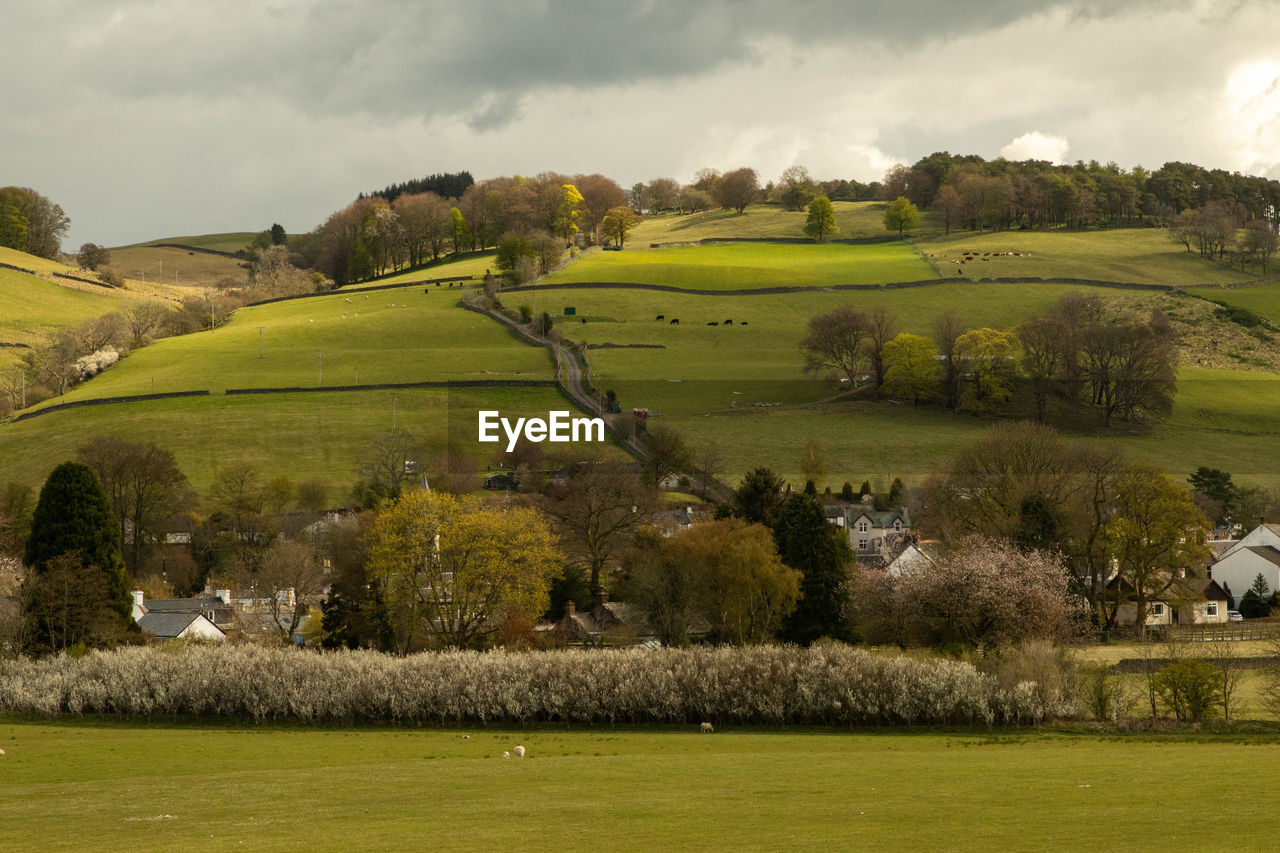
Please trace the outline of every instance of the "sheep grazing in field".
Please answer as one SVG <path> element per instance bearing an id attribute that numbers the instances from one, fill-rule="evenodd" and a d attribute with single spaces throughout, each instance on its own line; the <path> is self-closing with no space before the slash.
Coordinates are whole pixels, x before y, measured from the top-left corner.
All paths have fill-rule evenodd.
<path id="1" fill-rule="evenodd" d="M 503 760 L 504 759 L 510 759 L 511 756 L 509 751 L 504 751 L 502 755 Z"/>
<path id="2" fill-rule="evenodd" d="M 464 739 L 470 739 L 470 735 L 465 734 L 461 736 L 463 740 Z"/>
<path id="3" fill-rule="evenodd" d="M 709 722 L 702 722 L 700 726 L 700 733 L 713 733 L 714 729 L 713 725 Z"/>
<path id="4" fill-rule="evenodd" d="M 525 748 L 521 745 L 517 745 L 514 749 L 514 753 L 516 757 L 521 759 L 525 757 Z"/>

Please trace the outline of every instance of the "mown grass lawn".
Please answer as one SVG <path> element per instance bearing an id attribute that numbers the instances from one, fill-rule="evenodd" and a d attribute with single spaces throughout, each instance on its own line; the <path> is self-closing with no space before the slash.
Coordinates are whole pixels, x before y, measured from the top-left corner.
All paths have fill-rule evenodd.
<path id="1" fill-rule="evenodd" d="M 1280 759 L 1280 744 L 1268 739 L 1193 737 L 1101 737 L 1043 732 L 949 733 L 723 730 L 711 736 L 666 729 L 350 730 L 86 722 L 9 722 L 0 725 L 0 848 L 8 850 L 80 850 L 267 849 L 285 839 L 311 850 L 483 850 L 606 846 L 624 850 L 812 850 L 831 849 L 948 850 L 1223 849 L 1229 832 L 1204 814 L 1267 813 L 1280 805 L 1268 768 Z M 1267 833 L 1233 833 L 1228 846 L 1244 850 L 1273 848 Z M 502 760 L 501 752 L 525 744 L 529 758 Z"/>
<path id="2" fill-rule="evenodd" d="M 723 290 L 768 287 L 810 287 L 923 280 L 939 277 L 909 243 L 895 242 L 864 245 L 747 243 L 645 248 L 633 243 L 621 252 L 591 251 L 544 279 L 539 283 L 598 281 L 647 283 L 694 289 Z"/>

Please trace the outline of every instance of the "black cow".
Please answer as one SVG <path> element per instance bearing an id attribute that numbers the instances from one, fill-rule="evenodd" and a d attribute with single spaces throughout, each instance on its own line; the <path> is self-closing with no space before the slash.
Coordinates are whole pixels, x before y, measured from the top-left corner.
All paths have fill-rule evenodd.
<path id="1" fill-rule="evenodd" d="M 716 322 L 709 322 L 705 325 L 712 326 L 717 326 L 720 325 Z"/>
<path id="2" fill-rule="evenodd" d="M 665 315 L 664 314 L 660 314 L 656 316 L 655 320 L 660 321 L 665 319 Z"/>
<path id="3" fill-rule="evenodd" d="M 678 325 L 680 321 L 679 320 L 678 318 L 673 318 L 675 319 L 670 320 L 670 324 L 673 325 Z"/>
<path id="4" fill-rule="evenodd" d="M 728 319 L 723 322 L 723 325 L 733 325 L 733 323 L 732 319 Z"/>

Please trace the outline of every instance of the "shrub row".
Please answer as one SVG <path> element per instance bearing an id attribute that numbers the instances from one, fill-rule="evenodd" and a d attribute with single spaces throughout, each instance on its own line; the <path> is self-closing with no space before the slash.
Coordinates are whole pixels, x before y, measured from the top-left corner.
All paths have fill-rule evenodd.
<path id="1" fill-rule="evenodd" d="M 75 658 L 21 659 L 0 663 L 0 711 L 46 716 L 100 714 L 133 718 L 170 715 L 274 721 L 347 723 L 373 721 L 421 724 L 560 722 L 601 723 L 691 723 L 871 725 L 938 724 L 1021 724 L 1074 714 L 1071 698 L 1024 681 L 1007 690 L 968 663 L 875 655 L 858 648 L 830 645 L 807 649 L 780 647 L 534 652 L 441 652 L 398 657 L 368 651 L 323 653 L 249 646 L 132 647 Z"/>

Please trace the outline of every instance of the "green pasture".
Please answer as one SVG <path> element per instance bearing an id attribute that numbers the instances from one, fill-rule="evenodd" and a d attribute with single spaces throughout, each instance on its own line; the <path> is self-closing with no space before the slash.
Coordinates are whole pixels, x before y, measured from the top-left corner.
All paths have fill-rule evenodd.
<path id="1" fill-rule="evenodd" d="M 649 215 L 628 235 L 627 243 L 646 246 L 654 242 L 672 242 L 695 241 L 711 238 L 803 238 L 808 211 L 789 211 L 775 203 L 748 206 L 742 215 L 730 210 L 715 210 L 692 214 L 668 213 Z M 884 227 L 883 218 L 887 202 L 851 202 L 837 201 L 833 203 L 840 238 L 881 237 L 890 233 Z M 943 227 L 936 214 L 926 210 L 921 216 L 921 227 L 912 233 L 922 235 L 942 231 Z"/>
<path id="2" fill-rule="evenodd" d="M 549 410 L 574 410 L 557 389 L 496 387 L 473 389 L 412 389 L 181 398 L 69 409 L 0 427 L 0 482 L 22 482 L 37 488 L 56 465 L 74 457 L 77 446 L 108 434 L 136 441 L 149 441 L 171 450 L 197 493 L 207 494 L 219 471 L 231 463 L 248 462 L 257 468 L 265 481 L 281 475 L 295 482 L 314 480 L 330 484 L 335 497 L 353 484 L 375 438 L 396 428 L 407 431 L 428 448 L 428 458 L 453 445 L 484 470 L 498 445 L 477 443 L 477 410 L 498 409 L 506 416 L 545 416 Z"/>
<path id="3" fill-rule="evenodd" d="M 1168 230 L 1153 228 L 1080 231 L 987 231 L 982 233 L 954 230 L 948 235 L 917 241 L 918 248 L 937 265 L 943 276 L 964 276 L 972 278 L 1016 277 L 1060 277 L 1184 286 L 1198 284 L 1225 284 L 1255 279 L 1256 273 L 1244 273 L 1217 262 L 1202 258 L 1170 240 Z M 982 256 L 959 265 L 966 249 Z"/>
<path id="4" fill-rule="evenodd" d="M 75 274 L 78 269 L 55 260 L 47 259 L 10 248 L 0 246 L 0 263 L 7 264 L 40 273 L 66 273 Z"/>
<path id="5" fill-rule="evenodd" d="M 1193 293 L 1204 298 L 1246 308 L 1265 317 L 1280 328 L 1280 282 L 1269 283 L 1232 289 L 1198 289 Z"/>
<path id="6" fill-rule="evenodd" d="M 1280 796 L 1265 769 L 1280 759 L 1280 745 L 1270 738 L 1110 737 L 1043 732 L 942 733 L 722 730 L 708 736 L 681 730 L 586 729 L 354 730 L 81 722 L 49 723 L 14 721 L 0 724 L 0 847 L 7 850 L 86 850 L 263 849 L 289 837 L 314 850 L 495 849 L 608 846 L 626 850 L 949 850 L 1218 849 L 1265 850 L 1275 846 L 1268 833 L 1235 832 L 1204 817 L 1216 804 L 1243 803 L 1260 815 L 1280 807 Z M 519 743 L 529 750 L 524 760 L 499 757 Z"/>
<path id="7" fill-rule="evenodd" d="M 227 232 L 213 234 L 182 236 L 161 238 L 120 248 L 131 248 L 137 246 L 153 246 L 160 243 L 167 243 L 199 247 L 218 251 L 235 252 L 242 249 L 246 249 L 260 232 Z"/>
<path id="8" fill-rule="evenodd" d="M 786 286 L 819 287 L 840 284 L 861 284 L 932 279 L 938 276 L 909 243 L 895 242 L 865 245 L 750 243 L 645 248 L 634 242 L 622 252 L 590 251 L 539 283 L 605 281 L 659 284 L 684 288 L 718 290 Z"/>
<path id="9" fill-rule="evenodd" d="M 49 404 L 94 398 L 188 390 L 207 390 L 217 394 L 228 388 L 325 387 L 451 379 L 554 378 L 550 358 L 545 350 L 524 344 L 499 324 L 457 305 L 457 294 L 409 287 L 367 293 L 335 294 L 240 308 L 227 323 L 215 330 L 164 339 L 129 355 L 113 368 L 79 386 Z"/>
<path id="10" fill-rule="evenodd" d="M 486 271 L 493 271 L 495 275 L 498 273 L 493 250 L 484 252 L 468 253 L 458 256 L 446 256 L 410 271 L 368 282 L 353 284 L 349 287 L 355 287 L 419 281 L 425 279 L 469 276 L 482 277 Z"/>
<path id="11" fill-rule="evenodd" d="M 186 287 L 212 287 L 227 279 L 241 285 L 247 280 L 247 262 L 237 258 L 171 247 L 137 246 L 111 250 L 111 267 L 128 279 Z"/>
<path id="12" fill-rule="evenodd" d="M 130 298 L 132 294 L 88 286 L 64 286 L 35 276 L 0 268 L 0 342 L 40 345 L 54 332 L 63 327 L 76 325 L 84 321 L 119 309 L 122 302 Z M 19 362 L 23 349 L 0 346 L 0 370 L 9 370 Z M 21 266 L 31 256 L 16 252 L 20 259 L 11 262 Z"/>
<path id="13" fill-rule="evenodd" d="M 926 476 L 939 470 L 961 445 L 977 438 L 992 422 L 989 418 L 891 402 L 845 401 L 818 404 L 796 399 L 783 407 L 759 408 L 740 403 L 738 409 L 726 409 L 722 392 L 700 412 L 673 406 L 673 416 L 664 419 L 696 446 L 716 445 L 725 464 L 725 479 L 735 484 L 745 471 L 766 464 L 798 486 L 803 483 L 802 464 L 810 438 L 820 445 L 828 474 L 818 485 L 838 491 L 845 480 L 856 485 L 866 478 L 882 489 L 899 476 L 909 485 L 918 485 Z M 1171 418 L 1145 431 L 1107 433 L 1100 430 L 1066 432 L 1070 437 L 1118 448 L 1128 459 L 1152 462 L 1180 481 L 1202 464 L 1234 473 L 1236 480 L 1272 488 L 1280 482 L 1280 382 L 1280 377 L 1270 374 L 1183 367 L 1179 372 L 1179 392 Z M 761 382 L 757 397 L 775 389 L 775 401 L 788 402 L 786 385 Z M 662 409 L 665 402 L 649 403 L 649 407 Z"/>

